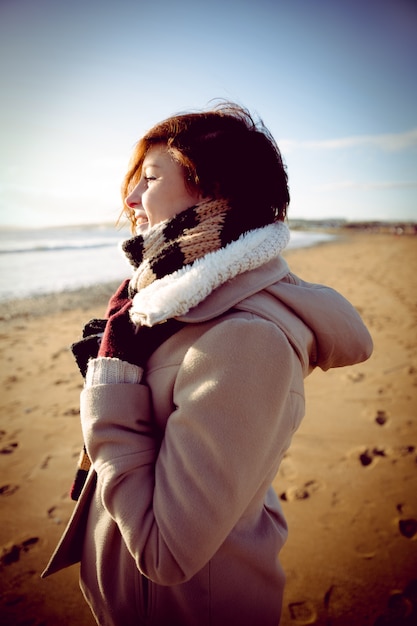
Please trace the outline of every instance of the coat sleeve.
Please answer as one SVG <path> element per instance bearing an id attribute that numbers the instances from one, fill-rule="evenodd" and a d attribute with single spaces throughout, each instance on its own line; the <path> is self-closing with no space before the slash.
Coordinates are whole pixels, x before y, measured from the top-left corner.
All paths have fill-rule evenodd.
<path id="1" fill-rule="evenodd" d="M 277 469 L 280 456 L 287 447 L 294 429 L 291 392 L 296 357 L 285 336 L 274 324 L 264 320 L 228 319 L 211 328 L 190 347 L 179 369 L 174 388 L 175 411 L 169 416 L 164 438 L 160 447 L 155 439 L 150 418 L 151 411 L 148 388 L 143 385 L 118 384 L 93 386 L 82 391 L 81 413 L 84 435 L 88 451 L 98 475 L 98 486 L 103 504 L 120 529 L 126 545 L 144 574 L 159 584 L 171 585 L 187 581 L 208 562 L 235 526 L 256 494 L 267 489 Z"/>

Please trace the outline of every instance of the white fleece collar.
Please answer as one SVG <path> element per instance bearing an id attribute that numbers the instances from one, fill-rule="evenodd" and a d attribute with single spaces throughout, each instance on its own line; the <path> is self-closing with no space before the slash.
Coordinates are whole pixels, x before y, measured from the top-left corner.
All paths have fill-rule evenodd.
<path id="1" fill-rule="evenodd" d="M 243 234 L 235 241 L 216 251 L 210 253 L 192 263 L 160 279 L 156 280 L 146 287 L 142 289 L 134 296 L 130 315 L 133 322 L 137 325 L 152 326 L 174 317 L 182 316 L 205 299 L 211 292 L 229 280 L 244 272 L 258 268 L 276 257 L 288 244 L 290 237 L 289 228 L 282 222 L 277 222 Z"/>

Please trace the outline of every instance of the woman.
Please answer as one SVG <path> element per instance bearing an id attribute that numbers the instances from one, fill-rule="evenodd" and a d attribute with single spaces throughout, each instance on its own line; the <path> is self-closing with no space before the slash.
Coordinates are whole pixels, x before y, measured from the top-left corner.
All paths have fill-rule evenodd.
<path id="1" fill-rule="evenodd" d="M 278 626 L 285 578 L 277 558 L 287 534 L 286 523 L 271 483 L 304 413 L 303 379 L 317 366 L 326 369 L 360 362 L 371 356 L 372 340 L 354 308 L 334 290 L 304 282 L 292 274 L 280 254 L 290 236 L 284 221 L 289 200 L 287 178 L 278 147 L 262 123 L 255 123 L 246 110 L 228 103 L 208 112 L 177 115 L 155 126 L 137 144 L 123 187 L 124 208 L 136 235 L 122 245 L 134 271 L 110 301 L 98 357 L 89 359 L 81 402 L 82 431 L 92 467 L 69 526 L 44 576 L 81 560 L 81 587 L 99 625 L 124 626 L 147 624 L 160 626 L 249 625 Z"/>

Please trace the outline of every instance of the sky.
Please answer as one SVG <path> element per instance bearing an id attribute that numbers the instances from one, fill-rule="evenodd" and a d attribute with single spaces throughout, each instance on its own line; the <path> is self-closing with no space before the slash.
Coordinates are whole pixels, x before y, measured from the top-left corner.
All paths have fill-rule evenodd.
<path id="1" fill-rule="evenodd" d="M 134 143 L 155 123 L 175 113 L 208 108 L 214 99 L 227 99 L 241 104 L 263 120 L 279 144 L 288 173 L 291 198 L 290 219 L 417 220 L 417 1 L 413 0 L 69 0 L 0 0 L 0 226 L 37 226 L 113 222 L 121 210 L 120 187 Z M 262 173 L 253 162 L 253 174 L 262 186 Z"/>

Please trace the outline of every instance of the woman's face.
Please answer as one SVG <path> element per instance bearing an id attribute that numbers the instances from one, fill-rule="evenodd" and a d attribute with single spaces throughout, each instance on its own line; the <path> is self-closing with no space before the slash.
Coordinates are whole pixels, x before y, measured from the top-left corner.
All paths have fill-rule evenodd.
<path id="1" fill-rule="evenodd" d="M 149 149 L 145 156 L 139 182 L 125 200 L 125 204 L 134 211 L 137 233 L 142 232 L 155 225 L 180 213 L 200 201 L 202 196 L 197 192 L 192 192 L 186 187 L 182 167 L 172 158 L 165 145 L 156 145 Z"/>

